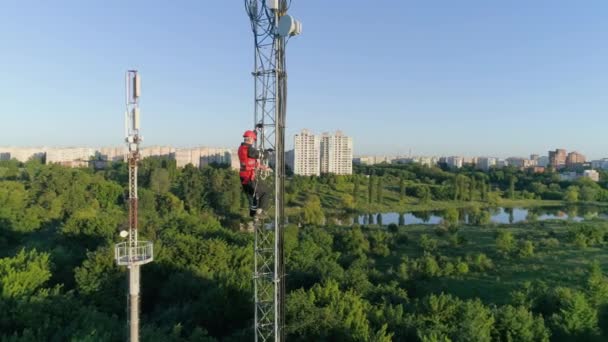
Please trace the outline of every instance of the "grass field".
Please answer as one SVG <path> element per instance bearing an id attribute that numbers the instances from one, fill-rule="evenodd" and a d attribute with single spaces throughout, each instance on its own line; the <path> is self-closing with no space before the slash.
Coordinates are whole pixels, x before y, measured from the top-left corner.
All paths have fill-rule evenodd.
<path id="1" fill-rule="evenodd" d="M 367 198 L 368 195 L 366 186 L 361 186 L 354 206 L 352 209 L 358 212 L 369 212 L 373 213 L 384 212 L 408 212 L 442 210 L 453 208 L 460 209 L 475 207 L 483 208 L 491 206 L 490 203 L 478 201 L 429 201 L 425 203 L 421 202 L 418 198 L 407 196 L 402 200 L 400 200 L 397 188 L 389 186 L 383 188 L 381 203 L 376 202 L 376 195 L 372 203 L 368 203 Z M 352 196 L 353 190 L 353 185 L 349 183 L 337 185 L 333 188 L 325 184 L 318 184 L 313 188 L 294 196 L 289 197 L 287 208 L 288 215 L 294 215 L 298 213 L 304 205 L 307 197 L 310 195 L 315 195 L 319 197 L 324 211 L 328 213 L 335 213 L 344 211 L 343 197 L 348 196 Z M 509 207 L 528 207 L 551 206 L 561 206 L 567 204 L 563 201 L 555 200 L 518 200 L 500 199 L 498 203 L 492 204 L 492 206 Z M 607 202 L 602 205 L 608 205 Z"/>
<path id="2" fill-rule="evenodd" d="M 461 226 L 457 233 L 467 241 L 458 247 L 451 244 L 447 235 L 439 236 L 435 233 L 437 226 L 412 225 L 399 227 L 399 234 L 407 234 L 408 242 L 404 244 L 396 244 L 389 256 L 376 258 L 376 267 L 384 273 L 391 269 L 397 269 L 402 257 L 415 258 L 421 257 L 424 253 L 419 245 L 420 237 L 424 234 L 438 241 L 438 249 L 431 254 L 444 256 L 452 260 L 460 258 L 464 260 L 469 256 L 483 253 L 493 261 L 493 268 L 482 272 L 472 270 L 465 275 L 433 277 L 416 281 L 414 288 L 407 290 L 416 292 L 416 296 L 434 292 L 452 293 L 462 298 L 481 298 L 485 303 L 505 304 L 511 301 L 511 292 L 521 289 L 526 282 L 544 281 L 551 287 L 564 286 L 583 289 L 590 262 L 598 260 L 606 272 L 608 272 L 608 250 L 601 245 L 582 248 L 572 243 L 569 233 L 569 229 L 575 229 L 582 224 L 557 221 L 529 224 L 478 226 Z M 498 252 L 496 245 L 496 236 L 499 231 L 508 231 L 512 233 L 518 245 L 522 240 L 530 240 L 534 246 L 534 255 L 527 257 L 517 256 L 518 248 L 506 256 Z M 560 241 L 558 245 L 549 246 L 544 242 L 551 238 Z M 590 224 L 605 225 L 602 221 Z M 369 229 L 383 229 L 378 227 L 369 227 Z"/>

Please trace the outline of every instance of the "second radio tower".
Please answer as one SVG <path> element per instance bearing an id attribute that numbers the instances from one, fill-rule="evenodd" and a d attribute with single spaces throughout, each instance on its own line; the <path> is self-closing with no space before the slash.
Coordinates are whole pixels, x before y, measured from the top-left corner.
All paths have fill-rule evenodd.
<path id="1" fill-rule="evenodd" d="M 139 307 L 140 285 L 140 266 L 153 261 L 153 246 L 152 242 L 138 240 L 138 204 L 137 175 L 138 163 L 140 158 L 139 147 L 142 138 L 139 133 L 140 125 L 139 99 L 140 95 L 140 79 L 137 70 L 129 70 L 126 75 L 126 115 L 125 119 L 126 141 L 128 149 L 129 199 L 129 212 L 128 231 L 121 231 L 120 236 L 129 240 L 115 245 L 115 258 L 118 265 L 127 266 L 129 270 L 129 283 L 128 310 L 129 342 L 139 342 Z"/>

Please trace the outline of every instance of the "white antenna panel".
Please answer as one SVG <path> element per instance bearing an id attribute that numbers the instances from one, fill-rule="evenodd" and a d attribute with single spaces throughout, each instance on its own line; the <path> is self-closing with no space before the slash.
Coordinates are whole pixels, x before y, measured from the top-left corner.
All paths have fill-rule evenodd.
<path id="1" fill-rule="evenodd" d="M 135 130 L 139 130 L 140 126 L 140 115 L 139 108 L 135 107 L 132 111 L 133 119 L 133 129 Z"/>
<path id="2" fill-rule="evenodd" d="M 134 74 L 133 83 L 133 98 L 139 98 L 141 93 L 141 86 L 140 77 L 138 73 L 136 73 Z"/>

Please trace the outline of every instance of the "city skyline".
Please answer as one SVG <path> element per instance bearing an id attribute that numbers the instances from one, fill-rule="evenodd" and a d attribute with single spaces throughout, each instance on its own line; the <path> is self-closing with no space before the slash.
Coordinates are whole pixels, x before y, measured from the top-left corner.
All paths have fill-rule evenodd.
<path id="1" fill-rule="evenodd" d="M 584 6 L 563 3 L 558 6 L 542 6 L 520 1 L 492 5 L 480 0 L 434 6 L 385 0 L 372 4 L 355 0 L 348 5 L 311 0 L 305 4 L 294 2 L 294 11 L 305 24 L 303 36 L 290 52 L 290 83 L 286 134 L 293 135 L 303 127 L 317 132 L 343 130 L 356 140 L 359 154 L 407 154 L 411 148 L 415 155 L 490 155 L 504 158 L 548 151 L 557 147 L 580 151 L 592 159 L 603 158 L 607 145 L 600 140 L 608 120 L 602 94 L 608 74 L 603 67 L 608 49 L 600 43 L 608 31 L 605 15 L 608 4 L 596 0 Z M 3 119 L 0 145 L 102 146 L 119 144 L 123 137 L 123 71 L 137 67 L 143 78 L 142 125 L 146 133 L 144 144 L 183 146 L 205 145 L 226 146 L 238 145 L 242 131 L 252 126 L 252 49 L 249 27 L 239 2 L 184 2 L 179 6 L 165 5 L 149 6 L 145 1 L 37 3 L 3 4 L 4 20 L 0 21 L 0 39 L 5 61 L 0 67 L 0 115 Z M 371 12 L 382 9 L 383 20 L 371 25 L 358 25 L 373 19 Z"/>
<path id="2" fill-rule="evenodd" d="M 583 150 L 575 150 L 563 146 L 558 148 L 552 147 L 545 151 L 525 151 L 521 153 L 489 153 L 485 154 L 440 152 L 436 153 L 421 153 L 412 149 L 401 149 L 393 151 L 374 153 L 359 150 L 358 143 L 356 148 L 353 152 L 353 157 L 366 157 L 370 156 L 379 157 L 449 157 L 453 156 L 464 157 L 475 157 L 504 159 L 513 158 L 527 158 L 533 155 L 539 155 L 547 158 L 550 152 L 557 149 L 565 149 L 569 153 L 574 152 L 584 155 L 589 160 L 598 160 L 608 158 L 608 153 L 595 156 L 587 153 Z M 95 144 L 82 144 L 62 145 L 44 144 L 28 145 L 0 144 L 0 147 L 21 148 L 122 148 L 124 144 L 115 143 L 97 145 Z M 241 142 L 240 139 L 236 147 L 232 145 L 208 144 L 178 145 L 172 144 L 148 144 L 142 143 L 142 148 L 149 148 L 163 146 L 169 146 L 175 149 L 210 148 L 236 149 Z M 303 131 L 311 131 L 307 129 L 302 129 L 292 135 L 286 141 L 286 151 L 295 150 L 294 138 Z M 322 134 L 329 133 L 329 131 L 324 130 Z M 333 132 L 342 131 L 338 129 Z M 352 138 L 350 134 L 347 135 Z"/>

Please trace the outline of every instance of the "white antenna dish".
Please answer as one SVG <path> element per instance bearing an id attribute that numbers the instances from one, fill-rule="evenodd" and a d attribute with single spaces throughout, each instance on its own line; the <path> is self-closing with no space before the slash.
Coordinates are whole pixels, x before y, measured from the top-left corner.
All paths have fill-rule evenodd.
<path id="1" fill-rule="evenodd" d="M 120 237 L 122 238 L 126 238 L 129 234 L 126 230 L 122 230 L 120 233 Z"/>
<path id="2" fill-rule="evenodd" d="M 283 15 L 279 20 L 278 28 L 278 32 L 279 36 L 284 37 L 299 35 L 302 30 L 302 24 L 296 19 L 289 15 Z"/>

